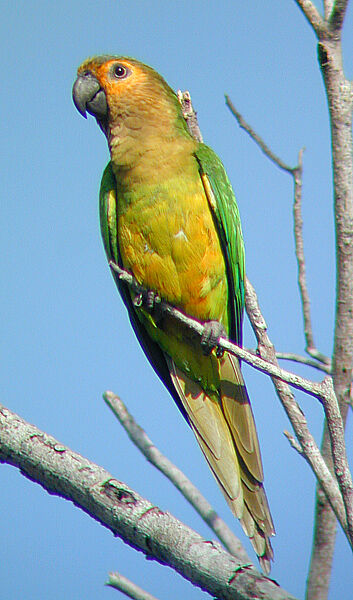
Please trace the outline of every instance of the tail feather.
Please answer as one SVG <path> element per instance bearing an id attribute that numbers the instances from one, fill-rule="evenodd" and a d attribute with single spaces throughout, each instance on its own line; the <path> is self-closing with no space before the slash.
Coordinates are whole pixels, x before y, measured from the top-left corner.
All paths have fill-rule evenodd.
<path id="1" fill-rule="evenodd" d="M 173 360 L 166 355 L 172 381 L 179 396 L 197 440 L 228 504 L 234 515 L 239 519 L 244 531 L 249 538 L 258 556 L 261 567 L 265 573 L 269 574 L 273 553 L 269 537 L 275 532 L 263 484 L 263 472 L 258 440 L 251 406 L 237 359 L 226 353 L 220 361 L 220 385 L 219 394 L 209 393 L 176 366 Z"/>
<path id="2" fill-rule="evenodd" d="M 239 472 L 234 470 L 233 441 L 229 430 L 221 416 L 219 404 L 205 393 L 196 382 L 192 380 L 176 366 L 174 362 L 169 359 L 171 377 L 188 416 L 193 431 L 210 467 L 227 499 L 231 502 L 232 508 L 238 518 L 242 516 L 243 495 Z"/>
<path id="3" fill-rule="evenodd" d="M 221 399 L 224 412 L 233 437 L 236 448 L 253 477 L 259 481 L 263 481 L 263 470 L 259 446 L 254 419 L 249 399 L 237 359 L 228 354 L 224 358 L 221 364 Z"/>

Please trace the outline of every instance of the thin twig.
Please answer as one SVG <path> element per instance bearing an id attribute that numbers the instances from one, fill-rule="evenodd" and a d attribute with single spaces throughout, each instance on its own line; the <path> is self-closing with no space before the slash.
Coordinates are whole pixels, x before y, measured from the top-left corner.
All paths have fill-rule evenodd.
<path id="1" fill-rule="evenodd" d="M 303 148 L 298 153 L 298 165 L 292 172 L 294 180 L 294 201 L 293 206 L 294 228 L 295 252 L 298 268 L 298 282 L 300 293 L 303 313 L 304 325 L 304 332 L 306 343 L 306 349 L 308 353 L 312 352 L 315 346 L 313 338 L 310 309 L 310 301 L 306 281 L 306 271 L 304 254 L 303 231 L 303 221 L 301 208 L 302 188 L 302 162 Z"/>
<path id="2" fill-rule="evenodd" d="M 108 391 L 103 394 L 104 400 L 115 415 L 135 445 L 147 459 L 152 464 L 165 475 L 191 504 L 206 523 L 212 530 L 227 550 L 234 555 L 241 558 L 244 563 L 251 562 L 240 541 L 228 526 L 219 516 L 207 500 L 196 487 L 179 468 L 174 465 L 167 457 L 163 455 L 153 443 L 142 428 L 136 422 L 133 417 L 128 411 L 121 399 L 112 392 Z"/>
<path id="3" fill-rule="evenodd" d="M 283 360 L 287 360 L 306 365 L 331 375 L 331 369 L 329 365 L 326 365 L 314 359 L 309 358 L 295 353 L 290 353 L 280 352 L 276 351 L 276 355 L 277 359 Z"/>
<path id="4" fill-rule="evenodd" d="M 283 433 L 288 440 L 292 448 L 294 449 L 301 455 L 303 454 L 303 450 L 299 443 L 298 442 L 294 437 L 292 434 L 290 434 L 286 429 Z"/>
<path id="5" fill-rule="evenodd" d="M 109 573 L 109 578 L 105 585 L 113 588 L 118 590 L 133 600 L 157 600 L 156 596 L 153 596 L 128 579 L 122 575 L 116 572 Z"/>
<path id="6" fill-rule="evenodd" d="M 235 117 L 240 127 L 245 130 L 256 143 L 260 148 L 265 155 L 281 169 L 292 174 L 294 170 L 294 168 L 290 166 L 280 159 L 269 147 L 264 141 L 245 120 L 243 117 L 235 107 L 228 95 L 225 94 L 226 104 L 232 113 Z"/>
<path id="7" fill-rule="evenodd" d="M 298 282 L 301 300 L 304 324 L 304 333 L 306 344 L 305 350 L 309 355 L 327 365 L 330 361 L 327 357 L 317 350 L 314 340 L 312 326 L 309 295 L 307 286 L 306 275 L 306 269 L 304 253 L 303 228 L 303 222 L 301 204 L 302 206 L 302 181 L 303 165 L 302 161 L 303 155 L 303 148 L 299 151 L 298 158 L 298 165 L 293 169 L 292 174 L 294 182 L 294 199 L 293 208 L 294 228 L 295 252 L 298 269 Z"/>
<path id="8" fill-rule="evenodd" d="M 307 20 L 312 27 L 317 35 L 318 37 L 321 32 L 324 26 L 324 21 L 322 17 L 316 7 L 311 0 L 295 0 L 297 4 L 304 14 Z"/>

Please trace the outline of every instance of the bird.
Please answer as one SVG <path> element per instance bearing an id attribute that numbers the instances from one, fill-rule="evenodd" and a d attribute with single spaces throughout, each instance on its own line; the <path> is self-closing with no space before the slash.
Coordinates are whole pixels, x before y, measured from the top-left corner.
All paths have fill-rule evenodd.
<path id="1" fill-rule="evenodd" d="M 136 59 L 122 56 L 103 55 L 89 58 L 79 66 L 73 88 L 73 101 L 79 112 L 87 119 L 87 112 L 93 116 L 106 137 L 111 158 L 103 173 L 99 194 L 101 234 L 108 260 L 131 274 L 139 286 L 206 326 L 206 339 L 202 345 L 189 330 L 170 316 L 153 311 L 114 271 L 113 276 L 128 312 L 133 329 L 152 367 L 163 382 L 192 430 L 211 470 L 233 514 L 238 518 L 256 553 L 263 572 L 269 575 L 273 553 L 270 539 L 275 531 L 263 483 L 263 467 L 253 413 L 238 359 L 227 352 L 220 352 L 215 342 L 221 332 L 241 347 L 245 276 L 244 245 L 238 207 L 230 182 L 220 159 L 211 148 L 195 139 L 189 131 L 177 95 L 157 71 Z"/>

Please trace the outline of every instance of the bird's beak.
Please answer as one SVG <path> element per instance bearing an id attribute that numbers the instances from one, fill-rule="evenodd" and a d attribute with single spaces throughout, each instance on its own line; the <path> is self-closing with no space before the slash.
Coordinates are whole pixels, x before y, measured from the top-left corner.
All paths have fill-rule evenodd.
<path id="1" fill-rule="evenodd" d="M 92 73 L 86 73 L 78 76 L 73 86 L 72 97 L 73 95 L 73 101 L 77 109 L 83 117 L 87 118 L 86 111 L 95 116 L 99 124 L 102 126 L 107 119 L 108 113 L 108 109 L 105 92 L 101 87 L 98 81 Z"/>

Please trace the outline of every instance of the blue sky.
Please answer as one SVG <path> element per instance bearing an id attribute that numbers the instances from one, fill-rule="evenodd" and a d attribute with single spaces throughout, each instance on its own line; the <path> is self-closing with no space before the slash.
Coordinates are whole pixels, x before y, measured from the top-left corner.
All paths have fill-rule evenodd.
<path id="1" fill-rule="evenodd" d="M 329 129 L 325 96 L 317 61 L 314 35 L 293 1 L 273 0 L 270 9 L 261 1 L 186 2 L 89 0 L 54 3 L 16 0 L 3 5 L 0 27 L 3 132 L 1 225 L 2 315 L 1 401 L 14 411 L 80 453 L 97 462 L 147 498 L 210 538 L 210 532 L 180 495 L 139 455 L 102 401 L 103 390 L 111 389 L 118 393 L 158 447 L 196 483 L 251 551 L 238 523 L 232 517 L 189 430 L 140 350 L 107 267 L 99 232 L 97 202 L 100 177 L 108 158 L 106 143 L 93 118 L 83 121 L 71 102 L 71 89 L 77 67 L 88 56 L 104 53 L 132 55 L 155 67 L 174 89 L 189 89 L 192 95 L 205 141 L 218 152 L 225 164 L 237 196 L 245 238 L 248 276 L 255 286 L 276 349 L 303 353 L 303 329 L 297 288 L 292 229 L 292 183 L 290 177 L 273 166 L 238 127 L 223 102 L 227 92 L 239 110 L 284 160 L 295 165 L 298 150 L 304 145 L 304 236 L 316 344 L 324 353 L 331 354 L 334 311 L 334 249 Z M 114 591 L 103 587 L 108 571 L 117 570 L 160 598 L 207 597 L 168 569 L 146 560 L 68 502 L 51 496 L 8 466 L 0 466 L 0 570 L 2 598 L 98 599 L 118 597 Z M 268 378 L 244 366 L 244 373 L 255 413 L 265 468 L 266 488 L 276 526 L 274 578 L 295 595 L 303 597 L 312 536 L 314 480 L 305 462 L 289 446 L 282 431 L 290 428 Z M 351 597 L 351 558 L 347 543 L 339 531 L 330 599 Z M 320 441 L 323 412 L 313 398 L 297 395 L 315 437 Z M 344 46 L 346 76 L 353 77 L 352 6 L 345 25 Z M 245 346 L 255 345 L 249 326 L 245 322 Z M 295 367 L 296 371 L 317 378 L 317 374 Z M 346 435 L 352 439 L 351 422 Z"/>

